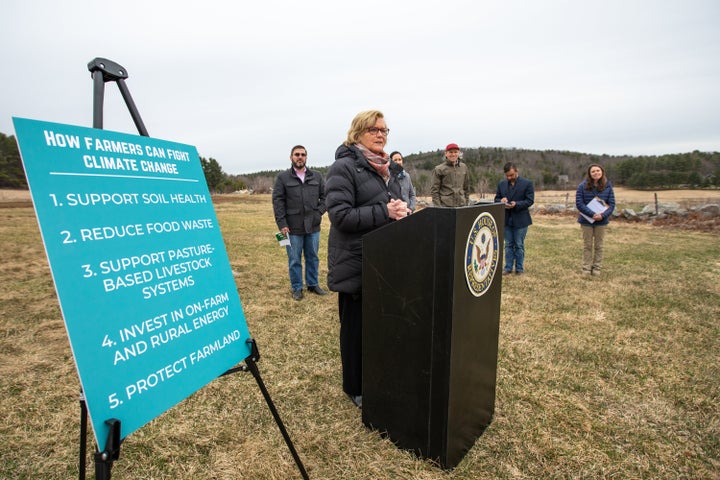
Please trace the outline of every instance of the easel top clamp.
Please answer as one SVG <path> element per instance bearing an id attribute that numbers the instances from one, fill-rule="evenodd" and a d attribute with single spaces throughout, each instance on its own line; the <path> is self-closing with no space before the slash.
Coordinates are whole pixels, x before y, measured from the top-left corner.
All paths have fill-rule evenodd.
<path id="1" fill-rule="evenodd" d="M 103 129 L 104 87 L 106 82 L 114 81 L 117 84 L 137 129 L 140 135 L 145 136 L 149 136 L 148 132 L 141 118 L 127 86 L 124 80 L 128 78 L 127 71 L 123 67 L 116 63 L 106 59 L 98 57 L 88 63 L 88 68 L 91 73 L 94 85 L 93 106 L 93 128 Z"/>

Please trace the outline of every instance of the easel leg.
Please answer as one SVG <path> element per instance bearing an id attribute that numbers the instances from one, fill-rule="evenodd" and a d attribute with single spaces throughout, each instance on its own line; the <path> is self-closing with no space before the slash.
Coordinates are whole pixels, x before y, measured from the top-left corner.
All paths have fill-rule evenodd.
<path id="1" fill-rule="evenodd" d="M 245 364 L 226 371 L 223 375 L 226 375 L 240 371 L 251 371 L 273 416 L 293 457 L 304 480 L 309 480 L 309 477 L 300 458 L 269 394 L 260 375 L 257 363 L 260 357 L 259 351 L 256 343 L 254 339 L 248 339 L 247 342 L 251 347 L 251 354 L 244 360 Z"/>
<path id="2" fill-rule="evenodd" d="M 245 360 L 246 364 L 253 375 L 277 424 L 294 459 L 302 476 L 302 479 L 309 480 L 308 475 L 297 452 L 281 419 L 267 390 L 261 377 L 255 361 L 249 358 Z"/>
<path id="3" fill-rule="evenodd" d="M 79 460 L 79 480 L 85 480 L 86 476 L 86 452 L 87 430 L 88 411 L 87 410 L 84 394 L 81 390 L 79 402 L 81 410 L 80 427 L 80 437 Z"/>
<path id="4" fill-rule="evenodd" d="M 120 446 L 120 428 L 121 424 L 120 420 L 114 419 L 105 420 L 105 423 L 110 426 L 104 452 L 95 452 L 95 476 L 96 480 L 111 480 L 111 470 L 114 462 L 119 458 Z"/>

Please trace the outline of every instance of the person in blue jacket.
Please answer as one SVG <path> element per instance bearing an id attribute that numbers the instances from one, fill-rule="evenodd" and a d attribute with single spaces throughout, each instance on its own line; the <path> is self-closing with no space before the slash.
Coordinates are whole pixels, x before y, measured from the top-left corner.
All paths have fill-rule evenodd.
<path id="1" fill-rule="evenodd" d="M 576 192 L 576 207 L 579 212 L 578 221 L 581 225 L 583 241 L 582 268 L 582 273 L 586 275 L 600 275 L 602 266 L 604 247 L 604 239 L 607 225 L 615 207 L 615 198 L 612 183 L 607 179 L 604 169 L 599 164 L 593 164 L 588 167 L 586 178 L 579 185 Z"/>
<path id="2" fill-rule="evenodd" d="M 517 166 L 512 162 L 507 162 L 503 168 L 506 179 L 499 182 L 494 201 L 505 203 L 505 226 L 504 231 L 505 253 L 505 265 L 503 271 L 503 276 L 512 273 L 514 267 L 516 274 L 523 274 L 525 253 L 524 242 L 528 229 L 532 222 L 529 209 L 534 203 L 534 187 L 531 180 L 519 176 Z"/>

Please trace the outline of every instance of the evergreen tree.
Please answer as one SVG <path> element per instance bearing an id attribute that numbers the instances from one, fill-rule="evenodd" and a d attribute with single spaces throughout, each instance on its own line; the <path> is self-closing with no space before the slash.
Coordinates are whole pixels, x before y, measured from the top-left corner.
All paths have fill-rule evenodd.
<path id="1" fill-rule="evenodd" d="M 17 143 L 14 136 L 8 136 L 0 132 L 0 188 L 23 189 L 27 189 L 27 184 L 24 171 L 20 157 Z"/>
<path id="2" fill-rule="evenodd" d="M 221 166 L 214 158 L 206 159 L 203 157 L 199 157 L 209 190 L 213 193 L 219 191 L 227 175 L 223 171 Z"/>

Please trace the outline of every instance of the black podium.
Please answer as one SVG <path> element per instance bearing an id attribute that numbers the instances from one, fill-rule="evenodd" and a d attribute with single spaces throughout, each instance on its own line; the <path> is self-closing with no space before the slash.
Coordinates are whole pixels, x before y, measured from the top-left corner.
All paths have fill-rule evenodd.
<path id="1" fill-rule="evenodd" d="M 384 433 L 399 447 L 435 461 L 443 468 L 455 468 L 490 423 L 494 412 L 502 277 L 504 210 L 500 203 L 458 208 L 426 208 L 404 219 L 376 230 L 363 237 L 363 399 L 362 419 L 365 425 Z"/>

